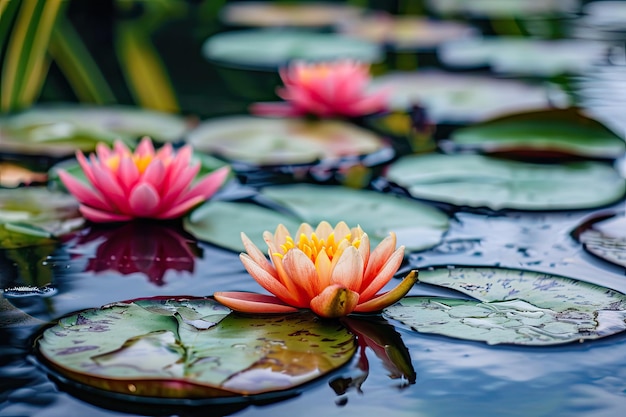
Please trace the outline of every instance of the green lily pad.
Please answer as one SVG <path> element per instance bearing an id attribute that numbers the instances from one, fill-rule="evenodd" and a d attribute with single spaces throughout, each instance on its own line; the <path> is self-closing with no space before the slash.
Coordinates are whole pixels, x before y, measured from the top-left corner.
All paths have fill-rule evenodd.
<path id="1" fill-rule="evenodd" d="M 138 137 L 149 136 L 160 142 L 181 139 L 188 126 L 185 120 L 179 116 L 132 107 L 114 106 L 103 107 L 67 104 L 54 106 L 39 106 L 17 114 L 3 118 L 0 122 L 1 151 L 31 155 L 44 155 L 52 157 L 62 157 L 73 154 L 75 150 L 92 151 L 98 142 L 112 144 L 114 140 L 119 139 L 131 145 Z"/>
<path id="2" fill-rule="evenodd" d="M 536 272 L 509 269 L 476 267 L 459 267 L 450 269 L 444 268 L 420 272 L 420 281 L 430 284 L 453 289 L 470 296 L 475 300 L 433 297 L 407 297 L 384 310 L 384 315 L 400 322 L 418 332 L 439 334 L 466 340 L 482 341 L 491 344 L 551 345 L 595 339 L 619 333 L 626 329 L 626 295 L 604 287 L 560 276 Z"/>
<path id="3" fill-rule="evenodd" d="M 331 33 L 317 33 L 303 30 L 285 29 L 273 30 L 261 29 L 224 32 L 211 36 L 204 44 L 202 48 L 203 55 L 209 60 L 225 65 L 232 66 L 254 67 L 260 69 L 274 70 L 292 60 L 327 60 L 341 58 L 348 58 L 367 63 L 381 62 L 382 58 L 382 48 L 374 43 L 358 39 Z"/>
<path id="4" fill-rule="evenodd" d="M 615 159 L 621 157 L 626 150 L 626 141 L 601 123 L 586 116 L 573 107 L 569 109 L 554 109 L 521 113 L 497 118 L 453 131 L 451 141 L 462 150 L 477 150 L 487 153 L 501 153 L 520 154 L 527 157 L 560 155 L 593 158 Z"/>
<path id="5" fill-rule="evenodd" d="M 308 164 L 327 159 L 365 155 L 379 151 L 385 147 L 383 139 L 370 131 L 345 122 L 337 121 L 310 121 L 303 119 L 279 119 L 248 116 L 230 116 L 205 121 L 187 135 L 186 140 L 197 150 L 219 156 L 227 160 L 262 166 L 272 166 L 290 164 Z"/>
<path id="6" fill-rule="evenodd" d="M 85 222 L 78 210 L 78 203 L 75 198 L 64 193 L 50 191 L 45 187 L 24 187 L 15 189 L 0 189 L 0 248 L 8 249 L 43 244 L 49 244 L 53 238 L 63 235 L 82 226 Z"/>
<path id="7" fill-rule="evenodd" d="M 391 165 L 386 175 L 387 179 L 407 189 L 413 197 L 452 204 L 457 206 L 486 207 L 494 210 L 505 209 L 534 210 L 560 210 L 594 208 L 610 204 L 622 198 L 626 191 L 626 182 L 612 166 L 603 163 L 590 161 L 559 164 L 540 164 L 500 159 L 481 155 L 467 154 L 449 155 L 432 154 L 419 156 L 405 156 Z"/>
<path id="8" fill-rule="evenodd" d="M 374 246 L 390 233 L 395 231 L 399 245 L 405 245 L 408 250 L 423 250 L 437 245 L 449 226 L 448 216 L 440 210 L 421 203 L 397 196 L 371 191 L 354 189 L 338 186 L 327 186 L 308 184 L 298 184 L 294 185 L 272 186 L 262 188 L 261 194 L 286 207 L 305 221 L 313 225 L 325 220 L 333 224 L 344 220 L 351 226 L 360 225 L 370 238 Z"/>
<path id="9" fill-rule="evenodd" d="M 264 230 L 274 232 L 278 224 L 282 223 L 290 230 L 296 230 L 302 221 L 295 217 L 253 203 L 245 202 L 212 201 L 199 207 L 183 220 L 184 229 L 197 238 L 215 245 L 239 252 L 244 250 L 240 235 L 242 231 L 260 248 L 267 247 L 262 237 Z"/>
<path id="10" fill-rule="evenodd" d="M 191 399 L 204 400 L 208 399 L 241 401 L 242 397 L 290 390 L 336 369 L 350 360 L 356 349 L 355 337 L 337 322 L 321 321 L 309 313 L 265 316 L 245 316 L 234 314 L 210 298 L 180 297 L 157 297 L 116 303 L 99 308 L 82 311 L 63 318 L 40 334 L 36 347 L 43 363 L 56 373 L 78 384 L 139 398 L 173 400 Z"/>

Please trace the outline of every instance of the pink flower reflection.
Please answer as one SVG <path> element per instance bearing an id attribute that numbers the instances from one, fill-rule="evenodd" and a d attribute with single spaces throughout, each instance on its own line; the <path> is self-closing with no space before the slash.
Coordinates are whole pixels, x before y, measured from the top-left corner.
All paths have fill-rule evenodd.
<path id="1" fill-rule="evenodd" d="M 91 254 L 85 270 L 97 273 L 107 271 L 116 271 L 124 275 L 139 273 L 145 274 L 151 283 L 158 286 L 165 285 L 164 276 L 168 270 L 193 273 L 195 258 L 200 255 L 201 251 L 193 241 L 187 239 L 172 227 L 164 224 L 130 222 L 114 229 L 92 229 L 87 235 L 80 239 L 77 245 L 77 252 L 81 251 L 81 246 L 86 246 L 91 243 L 101 241 L 95 250 L 95 254 Z"/>

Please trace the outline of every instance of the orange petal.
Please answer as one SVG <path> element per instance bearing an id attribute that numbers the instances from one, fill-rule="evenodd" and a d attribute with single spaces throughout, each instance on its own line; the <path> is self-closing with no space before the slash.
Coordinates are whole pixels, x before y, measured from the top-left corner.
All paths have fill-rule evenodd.
<path id="1" fill-rule="evenodd" d="M 297 300 L 292 304 L 301 307 L 306 307 L 310 299 L 304 292 L 300 291 L 289 275 L 285 270 L 283 263 L 283 259 L 281 255 L 277 255 L 273 253 L 269 253 L 276 271 L 276 277 L 279 282 L 285 287 L 287 291 L 294 300 Z"/>
<path id="2" fill-rule="evenodd" d="M 400 246 L 391 256 L 373 279 L 368 284 L 366 281 L 362 283 L 362 286 L 359 290 L 361 296 L 360 301 L 363 302 L 375 296 L 376 293 L 388 283 L 399 268 L 403 260 L 404 254 L 404 246 Z"/>
<path id="3" fill-rule="evenodd" d="M 330 318 L 341 317 L 350 314 L 357 305 L 359 294 L 339 285 L 332 285 L 328 287 L 320 294 L 311 300 L 310 307 L 314 313 L 322 317 Z"/>
<path id="4" fill-rule="evenodd" d="M 318 294 L 322 292 L 325 288 L 331 284 L 331 278 L 332 264 L 326 252 L 322 250 L 318 255 L 315 262 L 315 267 L 317 271 L 318 278 L 316 292 Z"/>
<path id="5" fill-rule="evenodd" d="M 396 248 L 396 236 L 393 232 L 383 240 L 371 253 L 364 275 L 364 282 L 369 283 L 378 274 L 379 270 L 383 267 Z"/>
<path id="6" fill-rule="evenodd" d="M 318 279 L 317 271 L 313 262 L 301 249 L 292 249 L 286 253 L 282 261 L 285 271 L 289 278 L 296 286 L 299 293 L 309 301 L 319 293 L 316 290 L 316 283 Z"/>
<path id="7" fill-rule="evenodd" d="M 246 269 L 255 280 L 265 289 L 279 298 L 286 303 L 292 305 L 302 307 L 306 307 L 306 303 L 300 301 L 292 295 L 288 289 L 271 274 L 256 263 L 246 254 L 240 254 L 240 259 Z"/>
<path id="8" fill-rule="evenodd" d="M 303 233 L 306 237 L 310 237 L 313 233 L 314 232 L 312 227 L 307 223 L 302 223 L 299 227 L 295 235 L 295 239 L 298 240 Z"/>
<path id="9" fill-rule="evenodd" d="M 354 310 L 354 312 L 363 313 L 368 313 L 382 310 L 382 309 L 395 303 L 405 296 L 418 279 L 418 270 L 413 270 L 395 288 L 363 303 L 358 304 Z"/>
<path id="10" fill-rule="evenodd" d="M 283 224 L 279 224 L 276 229 L 276 230 L 274 234 L 274 244 L 279 247 L 286 242 L 286 240 L 287 236 L 291 236 L 288 230 Z"/>
<path id="11" fill-rule="evenodd" d="M 321 221 L 316 228 L 315 233 L 318 237 L 318 238 L 322 239 L 327 240 L 328 238 L 334 231 L 333 227 L 326 221 Z"/>
<path id="12" fill-rule="evenodd" d="M 331 276 L 331 282 L 345 287 L 353 291 L 359 291 L 362 281 L 364 266 L 363 260 L 357 249 L 353 246 L 348 246 L 342 253 L 340 258 L 332 269 Z"/>
<path id="13" fill-rule="evenodd" d="M 275 276 L 275 269 L 269 261 L 261 250 L 251 241 L 245 233 L 241 232 L 241 238 L 245 249 L 247 253 L 252 259 L 256 263 L 261 267 L 271 274 Z"/>
<path id="14" fill-rule="evenodd" d="M 277 298 L 273 296 L 252 293 L 240 292 L 216 292 L 213 297 L 222 304 L 236 311 L 250 313 L 282 313 L 297 312 L 297 309 L 286 304 Z"/>

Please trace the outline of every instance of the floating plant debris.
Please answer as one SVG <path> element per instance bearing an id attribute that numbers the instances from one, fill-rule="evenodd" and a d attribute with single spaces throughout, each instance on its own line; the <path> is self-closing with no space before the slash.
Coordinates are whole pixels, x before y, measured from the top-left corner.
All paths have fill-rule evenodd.
<path id="1" fill-rule="evenodd" d="M 626 295 L 601 286 L 560 276 L 536 272 L 510 269 L 479 267 L 457 267 L 420 271 L 420 280 L 425 283 L 450 288 L 471 296 L 474 300 L 437 297 L 407 297 L 384 311 L 385 316 L 399 321 L 417 332 L 440 334 L 460 339 L 482 341 L 491 344 L 550 345 L 595 339 L 626 331 Z"/>

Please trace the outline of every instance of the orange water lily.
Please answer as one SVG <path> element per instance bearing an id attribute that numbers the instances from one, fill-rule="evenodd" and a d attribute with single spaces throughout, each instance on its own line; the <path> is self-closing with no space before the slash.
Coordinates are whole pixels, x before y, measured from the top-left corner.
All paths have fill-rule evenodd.
<path id="1" fill-rule="evenodd" d="M 297 61 L 279 71 L 284 87 L 278 89 L 277 93 L 285 102 L 268 102 L 256 103 L 251 106 L 251 112 L 258 115 L 283 116 L 296 116 L 313 115 L 321 117 L 356 117 L 375 113 L 386 110 L 388 106 L 387 99 L 389 94 L 385 91 L 370 92 L 368 89 L 371 78 L 369 71 L 369 65 L 352 60 L 339 60 L 328 62 L 310 63 Z"/>
<path id="2" fill-rule="evenodd" d="M 193 184 L 200 169 L 200 162 L 192 162 L 192 147 L 185 146 L 175 152 L 171 144 L 166 144 L 156 152 L 150 138 L 143 138 L 133 153 L 120 141 L 116 141 L 112 149 L 101 143 L 96 146 L 96 154 L 92 154 L 89 159 L 80 151 L 75 155 L 90 185 L 74 177 L 64 170 L 59 170 L 59 176 L 65 186 L 80 202 L 80 210 L 84 217 L 95 222 L 115 222 L 126 221 L 136 218 L 171 219 L 179 217 L 208 199 L 221 187 L 230 172 L 228 167 L 219 168 Z"/>
<path id="3" fill-rule="evenodd" d="M 385 293 L 377 294 L 391 279 L 401 265 L 404 254 L 404 246 L 396 247 L 396 236 L 392 232 L 370 253 L 369 236 L 359 227 L 350 229 L 345 222 L 340 222 L 333 228 L 327 221 L 323 221 L 314 229 L 304 222 L 295 233 L 295 240 L 284 225 L 279 225 L 274 234 L 266 231 L 263 236 L 269 248 L 270 262 L 256 245 L 242 232 L 242 240 L 247 253 L 241 253 L 240 258 L 246 269 L 258 283 L 274 296 L 243 292 L 218 292 L 214 294 L 216 300 L 236 311 L 252 313 L 281 313 L 294 312 L 302 308 L 309 308 L 319 316 L 331 318 L 344 316 L 353 312 L 366 313 L 378 311 L 396 302 L 405 295 L 417 280 L 416 271 L 412 272 L 393 289 Z"/>

